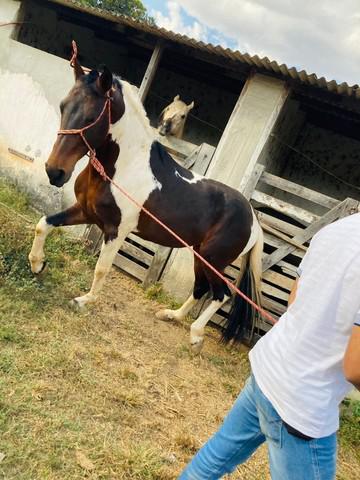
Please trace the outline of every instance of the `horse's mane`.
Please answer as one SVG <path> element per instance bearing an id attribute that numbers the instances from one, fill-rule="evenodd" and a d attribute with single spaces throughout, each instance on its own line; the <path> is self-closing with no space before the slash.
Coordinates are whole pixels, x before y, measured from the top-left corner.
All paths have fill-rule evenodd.
<path id="1" fill-rule="evenodd" d="M 136 115 L 138 120 L 139 120 L 146 131 L 150 132 L 151 130 L 150 122 L 144 107 L 141 101 L 136 87 L 128 82 L 123 80 L 118 77 L 115 77 L 114 80 L 120 84 L 126 105 L 130 106 L 132 113 Z"/>

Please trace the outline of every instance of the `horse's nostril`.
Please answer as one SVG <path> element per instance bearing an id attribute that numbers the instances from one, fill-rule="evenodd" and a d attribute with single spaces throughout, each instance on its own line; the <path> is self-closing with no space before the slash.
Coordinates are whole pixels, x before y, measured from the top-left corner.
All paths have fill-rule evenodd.
<path id="1" fill-rule="evenodd" d="M 49 178 L 51 184 L 57 186 L 61 186 L 64 182 L 65 175 L 65 171 L 61 169 L 51 168 L 47 165 L 46 167 L 46 171 Z"/>

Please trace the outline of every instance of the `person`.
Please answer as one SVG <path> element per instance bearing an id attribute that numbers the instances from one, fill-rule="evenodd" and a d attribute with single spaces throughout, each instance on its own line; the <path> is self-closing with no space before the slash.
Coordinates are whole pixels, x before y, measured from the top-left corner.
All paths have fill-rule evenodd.
<path id="1" fill-rule="evenodd" d="M 337 441 L 335 436 L 339 426 L 339 405 L 351 387 L 360 388 L 360 212 L 327 225 L 315 235 L 299 267 L 298 276 L 290 296 L 289 307 L 272 329 L 259 340 L 249 355 L 252 373 L 223 424 L 215 434 L 198 452 L 179 477 L 180 480 L 215 480 L 234 470 L 238 464 L 245 462 L 263 442 L 267 441 L 271 476 L 272 480 L 330 480 L 335 478 Z"/>

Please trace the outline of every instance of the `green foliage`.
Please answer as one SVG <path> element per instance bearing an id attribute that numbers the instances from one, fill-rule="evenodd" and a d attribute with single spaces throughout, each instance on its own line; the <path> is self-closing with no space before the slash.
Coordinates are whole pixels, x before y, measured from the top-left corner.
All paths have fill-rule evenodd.
<path id="1" fill-rule="evenodd" d="M 144 21 L 152 25 L 156 25 L 153 17 L 149 16 L 146 8 L 143 4 L 141 0 L 81 0 L 81 4 L 87 5 L 127 16 L 140 21 Z"/>
<path id="2" fill-rule="evenodd" d="M 345 446 L 349 446 L 354 448 L 357 456 L 360 460 L 360 452 L 358 448 L 360 444 L 360 401 L 353 401 L 345 400 L 341 411 L 340 432 L 340 442 Z"/>

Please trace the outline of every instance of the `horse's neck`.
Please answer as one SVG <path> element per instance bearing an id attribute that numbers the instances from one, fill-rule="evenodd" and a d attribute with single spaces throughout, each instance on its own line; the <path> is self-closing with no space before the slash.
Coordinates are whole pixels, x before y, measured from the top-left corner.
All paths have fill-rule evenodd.
<path id="1" fill-rule="evenodd" d="M 150 148 L 154 140 L 154 134 L 149 121 L 137 93 L 131 85 L 126 82 L 122 81 L 122 87 L 125 106 L 125 112 L 119 121 L 111 127 L 111 133 L 113 138 L 120 146 L 120 156 L 124 153 L 131 151 L 135 155 L 137 150 L 143 152 L 143 151 Z"/>

